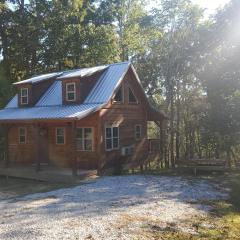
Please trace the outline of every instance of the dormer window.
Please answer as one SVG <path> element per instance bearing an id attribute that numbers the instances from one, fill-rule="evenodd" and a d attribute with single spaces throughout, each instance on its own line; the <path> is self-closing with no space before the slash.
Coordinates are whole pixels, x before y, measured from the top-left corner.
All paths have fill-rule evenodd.
<path id="1" fill-rule="evenodd" d="M 116 103 L 122 103 L 123 101 L 123 87 L 121 86 L 116 93 L 113 99 L 113 102 Z"/>
<path id="2" fill-rule="evenodd" d="M 27 105 L 29 101 L 29 97 L 28 93 L 29 95 L 28 88 L 22 88 L 21 87 L 20 92 L 21 105 Z"/>
<path id="3" fill-rule="evenodd" d="M 66 101 L 76 101 L 76 85 L 73 81 L 73 83 L 66 83 Z"/>

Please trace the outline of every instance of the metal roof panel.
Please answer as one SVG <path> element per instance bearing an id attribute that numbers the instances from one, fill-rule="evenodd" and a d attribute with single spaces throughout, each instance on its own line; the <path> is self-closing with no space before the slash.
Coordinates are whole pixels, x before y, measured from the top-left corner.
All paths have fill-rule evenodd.
<path id="1" fill-rule="evenodd" d="M 10 101 L 6 106 L 5 108 L 17 108 L 18 106 L 18 94 L 16 94 Z"/>
<path id="2" fill-rule="evenodd" d="M 102 105 L 100 104 L 83 104 L 79 105 L 57 106 L 40 107 L 22 108 L 9 108 L 1 110 L 0 111 L 0 120 L 30 120 L 51 119 L 72 119 L 70 118 L 80 119 L 87 116 L 87 115 L 100 109 Z"/>
<path id="3" fill-rule="evenodd" d="M 13 83 L 14 85 L 25 84 L 32 84 L 47 80 L 61 75 L 63 73 L 61 72 L 54 72 L 56 73 L 51 73 L 43 74 L 38 76 L 34 76 L 28 79 L 14 83 Z"/>
<path id="4" fill-rule="evenodd" d="M 102 65 L 104 66 L 99 66 L 95 67 L 85 68 L 69 71 L 63 72 L 63 74 L 56 79 L 63 79 L 76 77 L 80 77 L 89 76 L 95 73 L 105 69 L 109 66 L 105 65 Z"/>
<path id="5" fill-rule="evenodd" d="M 53 106 L 62 105 L 62 82 L 60 81 L 55 81 L 48 89 L 38 102 L 37 101 L 36 107 L 43 106 Z"/>
<path id="6" fill-rule="evenodd" d="M 84 103 L 106 103 L 108 102 L 119 85 L 121 81 L 126 73 L 130 65 L 130 62 L 122 62 L 124 63 L 113 64 L 108 67 L 108 68 L 102 75 L 95 86 L 94 86 L 89 95 L 86 99 Z"/>

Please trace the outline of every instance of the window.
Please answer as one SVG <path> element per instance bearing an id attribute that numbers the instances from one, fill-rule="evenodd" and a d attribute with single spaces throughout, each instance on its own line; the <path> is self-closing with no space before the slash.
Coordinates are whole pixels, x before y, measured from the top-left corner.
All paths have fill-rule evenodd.
<path id="1" fill-rule="evenodd" d="M 65 144 L 65 128 L 56 128 L 56 144 L 61 145 Z"/>
<path id="2" fill-rule="evenodd" d="M 69 101 L 75 101 L 76 99 L 76 84 L 74 83 L 66 83 L 66 100 Z"/>
<path id="3" fill-rule="evenodd" d="M 119 127 L 106 127 L 105 130 L 105 140 L 106 150 L 111 150 L 120 148 L 119 147 Z"/>
<path id="4" fill-rule="evenodd" d="M 23 105 L 28 104 L 28 88 L 21 88 L 20 91 L 21 104 Z"/>
<path id="5" fill-rule="evenodd" d="M 24 127 L 20 127 L 19 130 L 19 143 L 22 144 L 26 144 L 26 128 Z"/>
<path id="6" fill-rule="evenodd" d="M 77 146 L 77 150 L 82 151 L 93 151 L 93 132 L 92 128 L 77 128 L 76 137 Z"/>
<path id="7" fill-rule="evenodd" d="M 124 102 L 123 101 L 123 89 L 121 86 L 116 93 L 113 99 L 113 102 L 118 103 Z"/>
<path id="8" fill-rule="evenodd" d="M 128 88 L 128 102 L 131 103 L 137 103 L 138 102 L 132 90 L 130 89 L 132 88 Z"/>
<path id="9" fill-rule="evenodd" d="M 135 139 L 137 140 L 141 139 L 141 125 L 135 125 Z"/>

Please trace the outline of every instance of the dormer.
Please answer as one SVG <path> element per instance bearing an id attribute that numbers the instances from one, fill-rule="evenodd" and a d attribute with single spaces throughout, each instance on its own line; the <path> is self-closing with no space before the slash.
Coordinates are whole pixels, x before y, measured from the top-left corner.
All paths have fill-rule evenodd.
<path id="1" fill-rule="evenodd" d="M 18 103 L 19 107 L 30 106 L 32 105 L 32 87 L 33 86 L 29 85 L 23 84 L 25 85 L 19 85 L 18 90 Z"/>
<path id="2" fill-rule="evenodd" d="M 21 107 L 31 107 L 35 105 L 41 97 L 53 83 L 57 76 L 58 76 L 62 73 L 53 73 L 49 74 L 45 74 L 38 76 L 30 78 L 29 79 L 14 83 L 14 84 L 17 88 L 18 96 L 18 106 Z"/>
<path id="3" fill-rule="evenodd" d="M 56 79 L 62 81 L 62 104 L 65 105 L 74 104 L 78 104 L 83 103 L 86 98 L 89 94 L 98 80 L 104 73 L 104 72 L 107 68 L 106 66 L 102 66 L 100 67 L 90 68 L 86 68 L 68 71 L 65 72 L 60 76 Z"/>
<path id="4" fill-rule="evenodd" d="M 64 79 L 62 82 L 62 94 L 63 104 L 67 104 L 80 103 L 81 101 L 80 81 L 80 78 L 72 78 L 68 79 Z"/>

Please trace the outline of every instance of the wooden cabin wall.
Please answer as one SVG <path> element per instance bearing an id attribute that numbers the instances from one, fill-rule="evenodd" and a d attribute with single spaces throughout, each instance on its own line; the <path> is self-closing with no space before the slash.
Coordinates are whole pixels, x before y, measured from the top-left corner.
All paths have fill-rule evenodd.
<path id="1" fill-rule="evenodd" d="M 141 87 L 137 83 L 134 75 L 132 71 L 128 71 L 122 83 L 124 91 L 124 99 L 123 103 L 113 103 L 111 100 L 105 108 L 100 111 L 102 136 L 104 140 L 101 146 L 101 166 L 104 166 L 108 162 L 112 162 L 116 161 L 120 158 L 121 154 L 121 148 L 125 146 L 134 145 L 134 151 L 131 157 L 132 164 L 134 165 L 146 159 L 148 152 L 147 127 L 146 103 L 142 91 Z M 119 125 L 119 136 L 120 140 L 119 145 L 119 149 L 115 150 L 107 151 L 105 149 L 105 126 Z M 138 100 L 138 104 L 128 104 L 128 89 L 129 85 Z M 140 140 L 135 140 L 135 125 L 139 124 L 142 126 L 142 135 Z"/>
<path id="2" fill-rule="evenodd" d="M 97 112 L 77 122 L 77 127 L 92 127 L 93 129 L 93 151 L 77 151 L 76 156 L 78 164 L 78 167 L 81 169 L 96 169 L 98 168 L 99 150 L 99 144 L 101 141 L 101 137 L 99 131 L 99 112 Z"/>
<path id="3" fill-rule="evenodd" d="M 18 125 L 12 126 L 9 130 L 8 137 L 9 145 L 9 157 L 10 163 L 16 163 L 31 164 L 34 162 L 35 156 L 35 143 L 34 134 L 33 130 L 30 125 L 26 125 L 22 124 L 23 125 Z M 19 132 L 19 127 L 26 127 L 27 131 L 27 133 L 26 144 L 20 144 L 19 141 L 19 137 L 18 130 Z"/>
<path id="4" fill-rule="evenodd" d="M 47 127 L 48 129 L 48 139 L 49 159 L 49 163 L 54 166 L 61 167 L 71 167 L 71 146 L 72 142 L 71 135 L 71 123 L 65 123 L 57 122 L 55 123 L 48 123 Z M 60 145 L 56 144 L 56 128 L 57 128 L 62 126 L 65 130 L 65 143 Z"/>
<path id="5" fill-rule="evenodd" d="M 73 150 L 72 145 L 73 140 L 72 136 L 72 122 L 65 122 L 57 121 L 55 122 L 46 122 L 40 123 L 40 128 L 47 129 L 46 144 L 46 149 L 48 156 L 49 164 L 58 167 L 72 167 L 72 160 L 71 158 Z M 10 128 L 8 137 L 9 145 L 9 154 L 10 162 L 15 163 L 27 164 L 31 164 L 36 162 L 36 158 L 38 142 L 36 135 L 36 128 L 33 128 L 33 124 L 19 124 Z M 93 128 L 93 152 L 77 151 L 76 156 L 77 164 L 80 169 L 96 169 L 98 165 L 99 139 L 99 112 L 97 112 L 83 119 L 76 122 L 76 127 L 89 127 Z M 65 132 L 65 143 L 60 145 L 56 144 L 56 128 L 64 126 Z M 27 140 L 26 144 L 19 144 L 19 127 L 26 127 L 27 131 Z M 43 156 L 43 150 L 39 152 L 40 158 L 40 162 L 42 162 L 41 156 Z"/>
<path id="6" fill-rule="evenodd" d="M 61 167 L 71 167 L 72 161 L 71 163 L 72 149 L 72 127 L 71 123 L 64 123 L 59 122 L 59 123 L 48 123 L 49 135 L 49 159 L 50 163 L 56 166 Z M 76 157 L 78 168 L 83 169 L 97 169 L 98 153 L 97 155 L 98 149 L 98 141 L 99 137 L 98 126 L 98 113 L 95 113 L 83 119 L 76 122 L 76 127 L 89 127 L 93 128 L 93 152 L 77 151 L 76 153 Z M 65 127 L 65 144 L 61 145 L 56 145 L 56 127 Z"/>

